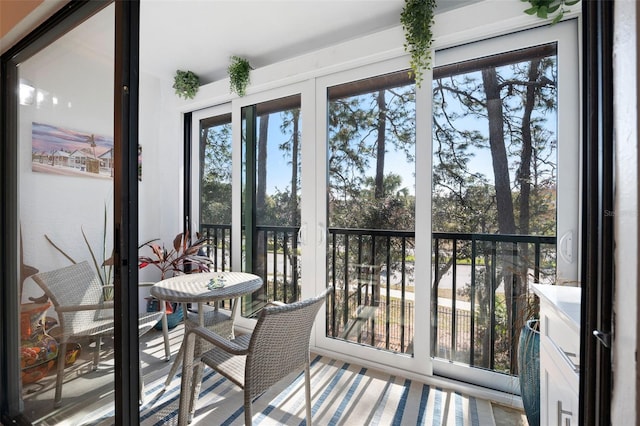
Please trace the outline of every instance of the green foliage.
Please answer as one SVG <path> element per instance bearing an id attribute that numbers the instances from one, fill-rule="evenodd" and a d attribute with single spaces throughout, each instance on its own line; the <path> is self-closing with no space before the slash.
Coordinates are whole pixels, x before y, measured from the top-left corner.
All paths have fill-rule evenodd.
<path id="1" fill-rule="evenodd" d="M 559 22 L 563 18 L 564 14 L 570 11 L 565 7 L 577 4 L 580 0 L 520 0 L 528 3 L 532 6 L 524 11 L 524 12 L 530 15 L 535 15 L 542 19 L 547 19 L 550 15 L 557 14 L 553 17 L 552 24 Z"/>
<path id="2" fill-rule="evenodd" d="M 526 234 L 551 235 L 555 232 L 556 138 L 547 117 L 556 113 L 555 61 L 552 57 L 538 61 L 525 61 L 497 68 L 497 77 L 502 81 L 501 94 L 504 124 L 491 123 L 486 116 L 486 96 L 480 75 L 469 73 L 438 79 L 433 81 L 434 125 L 433 191 L 433 230 L 443 232 L 498 233 L 498 214 L 496 202 L 496 188 L 491 167 L 483 168 L 475 158 L 491 158 L 488 135 L 480 129 L 498 125 L 503 125 L 506 148 L 505 153 L 514 179 L 504 186 L 511 189 L 511 197 L 515 200 L 513 214 L 519 224 L 526 225 L 519 231 Z M 524 125 L 531 133 L 531 156 L 528 175 L 520 167 L 523 161 L 525 140 Z M 528 90 L 533 90 L 534 113 L 528 113 L 529 120 L 523 120 Z M 522 212 L 520 202 L 525 187 L 528 194 L 526 200 L 529 210 Z M 539 68 L 539 77 L 533 82 L 529 77 L 532 68 Z M 470 126 L 471 119 L 478 124 Z"/>
<path id="3" fill-rule="evenodd" d="M 231 166 L 232 158 L 231 147 L 232 139 L 230 122 L 202 129 L 201 139 L 203 142 L 200 148 L 203 158 L 201 175 L 201 217 L 202 223 L 211 224 L 231 224 L 231 205 L 230 201 L 232 197 L 231 174 Z"/>
<path id="4" fill-rule="evenodd" d="M 177 70 L 174 78 L 174 82 L 173 87 L 175 90 L 175 94 L 185 99 L 190 99 L 194 98 L 199 88 L 199 77 L 191 71 L 187 71 Z"/>
<path id="5" fill-rule="evenodd" d="M 208 238 L 202 238 L 198 235 L 196 240 L 192 241 L 188 233 L 179 233 L 175 237 L 171 248 L 167 249 L 164 244 L 161 245 L 156 243 L 157 239 L 149 241 L 139 246 L 139 248 L 147 247 L 151 249 L 152 256 L 141 255 L 138 259 L 139 269 L 152 265 L 159 269 L 161 273 L 161 279 L 165 279 L 168 273 L 175 275 L 193 272 L 208 272 L 210 264 L 212 263 L 210 258 L 201 254 L 203 249 L 209 245 Z"/>
<path id="6" fill-rule="evenodd" d="M 246 94 L 246 88 L 250 81 L 250 72 L 252 69 L 247 59 L 242 58 L 235 55 L 231 57 L 231 62 L 228 68 L 228 73 L 230 80 L 230 88 L 231 92 L 236 94 L 241 97 Z"/>
<path id="7" fill-rule="evenodd" d="M 405 34 L 405 42 L 404 47 L 411 55 L 410 63 L 411 73 L 415 79 L 417 87 L 420 87 L 423 79 L 423 70 L 429 68 L 431 60 L 432 30 L 436 5 L 436 0 L 405 0 L 405 5 L 401 13 L 401 21 Z"/>

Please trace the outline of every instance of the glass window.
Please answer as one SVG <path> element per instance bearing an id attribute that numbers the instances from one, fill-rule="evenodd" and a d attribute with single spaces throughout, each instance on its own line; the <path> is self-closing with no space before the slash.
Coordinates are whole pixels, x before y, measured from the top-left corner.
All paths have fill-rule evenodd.
<path id="1" fill-rule="evenodd" d="M 335 289 L 328 314 L 329 321 L 328 334 L 332 337 L 397 352 L 412 353 L 414 298 L 414 283 L 413 272 L 415 232 L 415 85 L 406 70 L 328 88 L 328 134 L 327 147 L 328 169 L 328 285 Z"/>
<path id="2" fill-rule="evenodd" d="M 299 300 L 301 292 L 300 249 L 298 234 L 300 228 L 301 200 L 300 176 L 302 132 L 301 95 L 292 95 L 243 108 L 243 230 L 244 248 L 251 248 L 243 252 L 244 269 L 263 277 L 264 287 L 260 292 L 254 293 L 251 306 L 245 305 L 249 312 L 255 312 L 269 301 L 291 302 Z"/>
<path id="3" fill-rule="evenodd" d="M 232 182 L 232 138 L 231 113 L 200 120 L 200 142 L 199 146 L 200 174 L 200 203 L 199 207 L 200 217 L 200 229 L 204 236 L 208 237 L 213 249 L 209 254 L 213 261 L 213 270 L 228 270 L 230 266 L 231 240 Z"/>
<path id="4" fill-rule="evenodd" d="M 531 318 L 536 306 L 527 284 L 534 282 L 554 282 L 556 275 L 556 204 L 558 159 L 557 144 L 558 108 L 556 43 L 539 46 L 440 67 L 434 70 L 433 89 L 433 173 L 432 216 L 434 251 L 434 331 L 432 351 L 434 356 L 506 373 L 516 374 L 515 358 L 518 332 L 526 319 Z"/>

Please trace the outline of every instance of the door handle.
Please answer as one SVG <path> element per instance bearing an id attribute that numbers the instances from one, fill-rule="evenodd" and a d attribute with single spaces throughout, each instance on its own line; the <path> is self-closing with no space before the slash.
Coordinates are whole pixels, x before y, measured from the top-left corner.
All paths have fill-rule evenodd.
<path id="1" fill-rule="evenodd" d="M 573 263 L 573 231 L 568 231 L 561 237 L 558 245 L 559 247 L 558 252 L 560 256 L 565 262 L 570 264 Z"/>
<path id="2" fill-rule="evenodd" d="M 325 239 L 325 228 L 323 223 L 319 223 L 317 227 L 318 236 L 317 241 L 318 239 L 318 245 L 322 245 L 324 243 Z"/>
<path id="3" fill-rule="evenodd" d="M 611 338 L 611 334 L 609 333 L 603 332 L 599 330 L 593 330 L 593 334 L 599 342 L 607 348 L 610 348 Z"/>
<path id="4" fill-rule="evenodd" d="M 304 244 L 306 240 L 307 226 L 307 224 L 305 223 L 299 228 L 298 233 L 298 241 L 300 244 Z"/>

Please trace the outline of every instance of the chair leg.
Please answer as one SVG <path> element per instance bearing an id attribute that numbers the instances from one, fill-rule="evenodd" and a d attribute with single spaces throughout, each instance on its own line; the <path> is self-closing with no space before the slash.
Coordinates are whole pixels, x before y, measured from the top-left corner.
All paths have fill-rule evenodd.
<path id="1" fill-rule="evenodd" d="M 171 359 L 171 353 L 169 337 L 168 332 L 168 322 L 166 310 L 166 303 L 160 300 L 161 310 L 163 314 L 161 318 L 162 330 L 164 339 L 165 353 L 165 360 L 168 361 Z"/>
<path id="2" fill-rule="evenodd" d="M 94 356 L 92 369 L 95 371 L 98 369 L 100 350 L 102 343 L 102 338 L 98 336 L 95 343 L 96 345 L 94 353 Z"/>
<path id="3" fill-rule="evenodd" d="M 160 319 L 162 326 L 162 337 L 164 337 L 164 360 L 168 362 L 171 358 L 171 346 L 169 342 L 169 322 L 167 319 L 167 304 L 162 300 L 160 300 L 160 311 L 162 312 L 162 316 Z"/>
<path id="4" fill-rule="evenodd" d="M 310 366 L 308 358 L 305 364 L 305 392 L 306 414 L 306 426 L 312 426 L 312 414 L 311 401 L 310 370 Z"/>
<path id="5" fill-rule="evenodd" d="M 250 399 L 248 399 L 245 395 L 245 402 L 244 406 L 245 416 L 245 426 L 251 426 L 252 424 L 252 404 Z"/>
<path id="6" fill-rule="evenodd" d="M 184 348 L 182 368 L 182 374 L 180 392 L 178 419 L 178 425 L 183 426 L 191 423 L 195 409 L 195 399 L 198 397 L 195 394 L 195 378 L 193 373 L 194 367 L 194 349 L 196 336 L 191 334 L 187 334 L 184 339 L 181 349 Z M 200 365 L 201 363 L 198 359 Z"/>
<path id="7" fill-rule="evenodd" d="M 142 369 L 142 365 L 139 365 L 139 388 L 140 386 L 139 393 L 139 405 L 142 405 L 144 402 L 144 385 Z"/>
<path id="8" fill-rule="evenodd" d="M 66 359 L 67 341 L 61 343 L 58 349 L 58 359 L 57 368 L 56 383 L 54 401 L 54 407 L 59 408 L 61 405 L 61 394 L 64 375 L 64 371 Z"/>
<path id="9" fill-rule="evenodd" d="M 165 381 L 165 388 L 169 386 L 178 369 L 183 361 L 185 343 L 183 339 L 183 343 L 180 346 L 178 353 L 172 365 Z"/>
<path id="10" fill-rule="evenodd" d="M 200 392 L 205 365 L 198 359 L 194 365 L 192 369 L 193 373 L 193 377 L 192 388 L 190 395 L 190 419 L 192 419 L 195 412 L 195 406 Z"/>

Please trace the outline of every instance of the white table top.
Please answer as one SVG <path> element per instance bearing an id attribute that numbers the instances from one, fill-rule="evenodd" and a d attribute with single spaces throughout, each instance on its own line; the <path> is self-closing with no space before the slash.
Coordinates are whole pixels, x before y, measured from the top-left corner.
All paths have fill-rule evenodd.
<path id="1" fill-rule="evenodd" d="M 161 300 L 177 302 L 194 303 L 212 302 L 218 300 L 230 299 L 254 292 L 262 286 L 263 282 L 259 276 L 253 274 L 241 272 L 210 272 L 206 273 L 200 273 L 188 274 L 176 276 L 160 281 L 152 286 L 150 290 L 151 295 Z M 219 281 L 221 277 L 225 283 L 224 287 L 210 289 L 209 284 L 212 279 Z"/>

